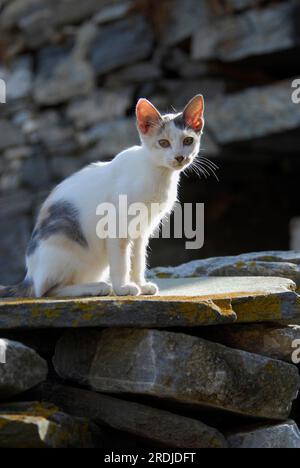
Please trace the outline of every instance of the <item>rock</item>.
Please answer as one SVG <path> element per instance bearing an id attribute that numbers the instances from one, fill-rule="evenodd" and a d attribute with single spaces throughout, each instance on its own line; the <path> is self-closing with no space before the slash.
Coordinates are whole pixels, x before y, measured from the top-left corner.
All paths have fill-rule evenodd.
<path id="1" fill-rule="evenodd" d="M 32 61 L 30 56 L 20 57 L 14 64 L 10 73 L 7 79 L 7 100 L 21 99 L 29 96 L 31 91 L 33 78 L 32 75 Z"/>
<path id="2" fill-rule="evenodd" d="M 86 0 L 83 2 L 80 0 L 64 0 L 63 2 L 59 1 L 55 6 L 55 10 L 54 12 L 56 16 L 55 20 L 57 25 L 60 25 L 73 23 L 77 23 L 94 14 L 102 8 L 100 7 L 105 7 L 107 5 L 111 5 L 118 2 L 120 0 Z M 52 3 L 52 0 L 49 1 Z"/>
<path id="3" fill-rule="evenodd" d="M 50 161 L 50 167 L 51 175 L 56 179 L 60 181 L 70 176 L 80 169 L 82 165 L 82 161 L 79 157 L 63 156 L 59 156 L 57 157 L 53 156 Z"/>
<path id="4" fill-rule="evenodd" d="M 191 79 L 202 78 L 206 75 L 209 75 L 213 70 L 213 66 L 212 64 L 201 61 L 188 61 L 179 71 L 181 77 L 187 79 Z"/>
<path id="5" fill-rule="evenodd" d="M 67 412 L 73 415 L 90 419 L 98 424 L 107 426 L 111 428 L 140 438 L 151 443 L 171 448 L 226 448 L 227 446 L 224 436 L 214 429 L 195 419 L 189 418 L 141 404 L 130 402 L 84 390 L 60 385 L 42 384 L 35 392 L 43 398 L 53 402 L 61 407 Z"/>
<path id="6" fill-rule="evenodd" d="M 33 13 L 37 10 L 46 10 L 48 6 L 44 1 L 43 3 L 38 0 L 19 0 L 17 1 L 9 2 L 8 6 L 4 10 L 1 15 L 1 28 L 7 30 L 11 29 L 20 25 L 21 20 L 27 17 Z"/>
<path id="7" fill-rule="evenodd" d="M 113 329 L 100 331 L 68 331 L 57 344 L 53 361 L 56 371 L 61 378 L 71 380 L 81 385 L 87 386 L 98 392 L 141 395 L 151 396 L 197 407 L 206 407 L 258 418 L 285 419 L 289 416 L 293 400 L 297 397 L 300 383 L 299 373 L 296 367 L 289 364 L 242 351 L 234 350 L 212 342 L 179 333 L 164 332 L 153 330 Z"/>
<path id="8" fill-rule="evenodd" d="M 35 351 L 43 358 L 47 360 L 51 360 L 54 354 L 57 341 L 62 336 L 63 330 L 56 329 L 30 330 L 21 330 L 9 330 L 7 331 L 1 330 L 1 337 L 8 340 L 15 341 L 19 342 Z M 30 396 L 31 394 L 33 390 L 30 390 Z"/>
<path id="9" fill-rule="evenodd" d="M 92 48 L 92 63 L 98 75 L 102 75 L 125 65 L 129 65 L 138 61 L 148 58 L 151 52 L 153 45 L 153 34 L 150 27 L 142 15 L 134 15 L 118 22 L 101 28 Z"/>
<path id="10" fill-rule="evenodd" d="M 216 22 L 207 23 L 197 29 L 193 41 L 193 50 L 192 55 L 194 59 L 218 59 L 224 61 L 232 61 L 239 60 L 254 55 L 266 54 L 293 48 L 299 43 L 299 39 L 294 32 L 294 23 L 293 19 L 296 13 L 297 3 L 293 0 L 268 8 L 251 10 L 239 15 L 233 15 L 220 19 Z"/>
<path id="11" fill-rule="evenodd" d="M 95 16 L 94 21 L 96 24 L 101 25 L 109 22 L 121 19 L 132 9 L 134 5 L 132 0 L 122 0 L 124 1 L 111 5 L 104 6 Z"/>
<path id="12" fill-rule="evenodd" d="M 37 21 L 42 18 L 47 19 L 53 28 L 67 24 L 77 23 L 94 14 L 102 7 L 104 7 L 110 3 L 116 3 L 118 0 L 86 0 L 82 2 L 79 0 L 65 0 L 57 2 L 50 0 L 22 0 L 18 0 L 10 3 L 3 11 L 2 16 L 1 26 L 7 30 L 17 26 L 23 28 L 30 24 L 35 31 L 38 26 Z"/>
<path id="13" fill-rule="evenodd" d="M 300 432 L 298 427 L 294 421 L 289 421 L 284 423 L 270 426 L 258 426 L 233 433 L 228 436 L 228 441 L 231 448 L 246 449 L 251 449 L 255 448 L 260 449 L 300 449 Z"/>
<path id="14" fill-rule="evenodd" d="M 77 150 L 77 144 L 74 130 L 70 124 L 59 114 L 53 111 L 45 111 L 47 112 L 40 113 L 38 117 L 32 117 L 30 121 L 27 121 L 27 126 L 26 131 L 32 144 L 39 144 L 46 148 L 47 152 L 55 157 L 71 154 L 73 157 Z"/>
<path id="15" fill-rule="evenodd" d="M 109 122 L 104 122 L 94 126 L 84 132 L 81 132 L 78 136 L 79 145 L 83 148 L 87 148 L 93 145 L 97 145 L 93 151 L 93 156 L 95 153 L 97 159 L 105 159 L 116 156 L 120 152 L 128 147 L 133 146 L 139 143 L 139 139 L 135 121 L 134 119 L 128 117 Z"/>
<path id="16" fill-rule="evenodd" d="M 194 32 L 205 26 L 209 20 L 210 16 L 210 8 L 207 2 L 200 2 L 197 0 L 187 0 L 183 2 L 180 0 L 176 0 L 170 4 L 166 17 L 163 30 L 163 42 L 165 46 L 172 46 L 192 36 Z"/>
<path id="17" fill-rule="evenodd" d="M 35 402 L 23 402 L 0 405 L 0 448 L 93 448 L 92 437 L 89 431 L 89 424 L 87 420 L 75 419 L 64 413 L 52 404 Z"/>
<path id="18" fill-rule="evenodd" d="M 276 251 L 258 252 L 240 255 L 239 258 L 245 261 L 255 261 L 276 262 L 280 262 L 295 263 L 296 265 L 300 265 L 300 251 Z"/>
<path id="19" fill-rule="evenodd" d="M 154 63 L 148 62 L 140 62 L 130 66 L 119 71 L 118 74 L 113 73 L 112 75 L 108 76 L 106 83 L 107 86 L 118 86 L 126 84 L 138 84 L 151 81 L 156 81 L 162 77 L 162 72 L 159 66 Z"/>
<path id="20" fill-rule="evenodd" d="M 197 278 L 190 280 L 161 280 L 157 281 L 160 288 L 160 296 L 154 297 L 138 297 L 132 298 L 124 297 L 67 299 L 63 300 L 48 299 L 30 300 L 25 301 L 14 299 L 0 301 L 0 329 L 27 329 L 89 327 L 127 327 L 150 328 L 193 327 L 203 325 L 212 325 L 236 322 L 240 323 L 271 322 L 283 320 L 296 321 L 300 315 L 300 300 L 298 295 L 293 291 L 295 284 L 289 280 L 273 278 Z"/>
<path id="21" fill-rule="evenodd" d="M 20 190 L 16 192 L 5 196 L 0 196 L 0 218 L 2 222 L 8 218 L 15 216 L 21 215 L 25 213 L 30 213 L 32 207 L 33 199 L 33 195 L 29 192 L 24 190 Z"/>
<path id="22" fill-rule="evenodd" d="M 4 355 L 4 359 L 5 363 L 0 363 L 0 399 L 7 399 L 24 392 L 46 380 L 48 369 L 47 363 L 33 350 L 17 342 L 5 339 L 0 341 L 1 350 Z"/>
<path id="23" fill-rule="evenodd" d="M 209 328 L 204 334 L 205 338 L 221 343 L 232 348 L 243 350 L 249 352 L 292 363 L 293 361 L 293 354 L 296 350 L 295 343 L 298 342 L 298 349 L 300 346 L 300 327 L 295 325 L 286 326 L 277 324 L 266 324 L 250 325 L 248 324 L 240 326 L 236 325 L 233 327 L 226 326 Z"/>
<path id="24" fill-rule="evenodd" d="M 190 58 L 188 54 L 179 47 L 173 47 L 165 53 L 163 50 L 161 54 L 160 54 L 159 59 L 163 59 L 164 68 L 170 72 L 176 73 L 181 73 L 183 69 L 187 66 L 190 61 Z"/>
<path id="25" fill-rule="evenodd" d="M 73 57 L 78 60 L 87 60 L 88 58 L 91 46 L 97 36 L 98 30 L 97 26 L 91 21 L 87 21 L 80 26 L 76 32 L 76 38 L 72 53 Z"/>
<path id="26" fill-rule="evenodd" d="M 32 189 L 42 189 L 50 183 L 49 171 L 47 161 L 45 155 L 37 153 L 33 156 L 27 159 L 22 166 L 20 177 L 22 182 L 26 187 L 30 187 Z M 38 173 L 39 177 L 36 177 Z"/>
<path id="27" fill-rule="evenodd" d="M 35 82 L 33 91 L 34 99 L 38 105 L 58 105 L 78 96 L 86 95 L 92 91 L 94 84 L 94 75 L 93 70 L 89 63 L 82 60 L 76 60 L 69 56 L 63 63 L 59 63 L 52 71 L 51 76 L 46 76 L 43 74 L 38 75 Z"/>
<path id="28" fill-rule="evenodd" d="M 157 280 L 160 290 L 159 295 L 162 297 L 196 297 L 204 299 L 210 297 L 210 298 L 225 297 L 235 299 L 253 296 L 269 295 L 285 293 L 289 293 L 295 290 L 295 284 L 290 280 L 282 278 L 266 277 L 245 277 L 241 278 L 237 277 L 184 278 L 178 279 L 173 279 L 163 278 L 162 274 L 160 279 Z"/>
<path id="29" fill-rule="evenodd" d="M 22 166 L 26 161 L 28 157 L 32 155 L 32 149 L 27 146 L 19 146 L 13 147 L 7 149 L 2 152 L 2 159 L 0 159 L 0 188 L 4 193 L 12 190 L 16 191 L 21 185 L 21 178 Z"/>
<path id="30" fill-rule="evenodd" d="M 300 261 L 300 255 L 298 251 L 279 252 L 272 252 L 261 252 L 224 257 L 217 257 L 192 261 L 175 267 L 160 267 L 154 268 L 151 272 L 151 276 L 156 276 L 166 278 L 179 278 L 205 276 L 233 276 L 237 277 L 250 276 L 257 276 L 289 278 L 296 283 L 297 287 L 300 287 L 300 271 L 299 267 Z"/>
<path id="31" fill-rule="evenodd" d="M 170 110 L 170 103 L 174 106 L 177 111 L 183 110 L 189 100 L 195 95 L 200 93 L 204 95 L 207 100 L 216 98 L 218 96 L 222 96 L 224 99 L 225 84 L 224 80 L 210 78 L 212 79 L 206 79 L 186 80 L 184 81 L 176 79 L 168 80 L 160 80 L 156 93 L 157 94 L 162 94 L 165 101 L 161 106 L 165 108 L 166 112 Z M 153 99 L 153 96 L 149 97 Z"/>
<path id="32" fill-rule="evenodd" d="M 208 100 L 207 105 L 206 119 L 207 125 L 218 143 L 223 144 L 255 138 L 259 138 L 265 136 L 298 128 L 300 125 L 300 106 L 295 105 L 291 98 L 291 81 L 287 80 L 268 86 L 264 86 L 257 88 L 251 88 L 241 92 Z"/>
<path id="33" fill-rule="evenodd" d="M 87 327 L 111 326 L 116 327 L 132 326 L 139 327 L 153 327 L 194 326 L 202 324 L 228 323 L 236 320 L 236 316 L 231 307 L 230 299 L 223 299 L 196 301 L 192 298 L 173 297 L 163 298 L 97 298 L 69 300 L 56 300 L 50 299 L 22 301 L 18 300 L 0 301 L 0 329 L 29 329 Z"/>
<path id="34" fill-rule="evenodd" d="M 18 128 L 8 120 L 0 120 L 0 132 L 1 136 L 0 143 L 0 151 L 2 151 L 10 147 L 20 146 L 24 144 L 24 138 L 22 134 Z"/>
<path id="35" fill-rule="evenodd" d="M 24 278 L 24 254 L 30 238 L 31 232 L 31 225 L 29 218 L 26 214 L 19 214 L 16 216 L 10 216 L 5 219 L 5 222 L 2 221 L 0 227 L 0 261 L 1 267 L 0 284 L 15 284 Z M 15 253 L 19 251 L 19 255 Z M 16 252 L 16 245 L 18 249 Z"/>
<path id="36" fill-rule="evenodd" d="M 28 146 L 16 146 L 18 147 L 13 147 L 8 149 L 3 152 L 3 156 L 6 164 L 9 163 L 13 163 L 16 161 L 21 161 L 25 160 L 30 156 L 33 154 L 32 148 Z"/>
<path id="37" fill-rule="evenodd" d="M 291 237 L 290 241 L 291 247 L 293 250 L 298 249 L 300 249 L 300 219 L 299 217 L 295 217 L 291 219 L 290 226 L 290 237 Z"/>
<path id="38" fill-rule="evenodd" d="M 67 109 L 67 117 L 72 120 L 78 129 L 83 129 L 101 122 L 120 118 L 125 116 L 127 110 L 130 106 L 132 99 L 132 90 L 123 88 L 122 91 L 97 91 L 87 98 L 78 99 L 71 102 Z"/>
<path id="39" fill-rule="evenodd" d="M 240 11 L 246 9 L 250 7 L 253 7 L 253 3 L 252 0 L 227 0 L 228 10 L 230 11 L 234 10 L 235 11 Z"/>

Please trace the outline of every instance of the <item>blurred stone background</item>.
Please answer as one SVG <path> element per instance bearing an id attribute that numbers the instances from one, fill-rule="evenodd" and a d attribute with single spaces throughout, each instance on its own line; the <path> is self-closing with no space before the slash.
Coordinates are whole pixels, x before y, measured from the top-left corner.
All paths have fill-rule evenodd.
<path id="1" fill-rule="evenodd" d="M 62 179 L 92 161 L 109 159 L 122 149 L 138 142 L 134 119 L 134 108 L 137 97 L 147 97 L 163 110 L 180 109 L 196 93 L 204 93 L 207 102 L 205 139 L 203 143 L 204 155 L 219 165 L 219 184 L 215 178 L 200 179 L 195 175 L 183 179 L 180 197 L 181 202 L 205 202 L 205 247 L 199 251 L 185 250 L 183 240 L 153 240 L 152 245 L 151 265 L 173 265 L 196 258 L 235 254 L 256 250 L 300 248 L 300 222 L 299 189 L 300 105 L 292 103 L 292 80 L 300 76 L 300 10 L 298 1 L 213 0 L 0 0 L 0 77 L 7 82 L 7 103 L 0 106 L 0 284 L 18 281 L 23 275 L 25 248 L 33 226 L 37 210 L 51 188 Z"/>

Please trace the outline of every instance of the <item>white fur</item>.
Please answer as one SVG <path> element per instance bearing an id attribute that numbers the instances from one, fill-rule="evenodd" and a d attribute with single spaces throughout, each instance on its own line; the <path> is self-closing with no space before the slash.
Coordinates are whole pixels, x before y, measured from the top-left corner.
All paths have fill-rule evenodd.
<path id="1" fill-rule="evenodd" d="M 157 286 L 145 280 L 146 254 L 149 238 L 164 216 L 171 211 L 177 198 L 177 190 L 181 169 L 173 162 L 176 155 L 183 154 L 182 133 L 171 122 L 166 131 L 169 135 L 160 135 L 159 138 L 170 138 L 173 147 L 167 150 L 160 147 L 157 142 L 158 137 L 155 132 L 147 136 L 142 136 L 142 145 L 128 149 L 119 154 L 112 162 L 94 164 L 80 171 L 60 184 L 50 195 L 42 208 L 40 218 L 48 207 L 61 200 L 67 200 L 76 206 L 79 211 L 82 230 L 88 244 L 88 248 L 84 248 L 62 236 L 54 235 L 42 241 L 34 253 L 27 257 L 27 277 L 33 282 L 34 292 L 38 298 L 47 293 L 54 296 L 111 295 L 111 288 L 106 281 L 109 269 L 114 293 L 120 295 L 157 294 Z M 96 215 L 97 206 L 102 203 L 113 203 L 118 209 L 119 195 L 128 195 L 128 205 L 137 202 L 146 204 L 150 208 L 151 203 L 165 204 L 163 210 L 157 215 L 152 217 L 144 228 L 141 237 L 137 240 L 129 239 L 100 239 L 96 233 L 96 226 L 99 219 Z M 193 148 L 189 148 L 190 157 L 188 164 L 199 153 L 200 139 L 195 141 Z M 127 212 L 120 215 L 127 216 Z"/>

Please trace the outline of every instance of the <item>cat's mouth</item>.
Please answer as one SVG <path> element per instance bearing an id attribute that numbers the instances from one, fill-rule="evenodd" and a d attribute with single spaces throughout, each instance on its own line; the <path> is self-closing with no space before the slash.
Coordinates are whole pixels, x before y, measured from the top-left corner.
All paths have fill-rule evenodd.
<path id="1" fill-rule="evenodd" d="M 173 170 L 175 170 L 179 171 L 184 169 L 185 168 L 189 165 L 189 161 L 185 160 L 186 161 L 180 162 L 175 161 L 171 163 L 171 166 Z"/>

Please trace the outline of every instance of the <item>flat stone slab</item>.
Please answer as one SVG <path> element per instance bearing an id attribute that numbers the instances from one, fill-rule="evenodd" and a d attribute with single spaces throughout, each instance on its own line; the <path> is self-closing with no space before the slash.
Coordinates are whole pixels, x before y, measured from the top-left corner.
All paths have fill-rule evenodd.
<path id="1" fill-rule="evenodd" d="M 298 288 L 300 288 L 300 252 L 294 251 L 268 251 L 264 252 L 255 252 L 236 256 L 214 257 L 206 259 L 195 260 L 175 267 L 156 267 L 149 272 L 152 277 L 169 278 L 203 277 L 203 276 L 214 277 L 249 277 L 253 276 L 266 277 L 275 277 L 288 278 L 295 282 Z"/>
<path id="2" fill-rule="evenodd" d="M 229 62 L 238 60 L 255 55 L 262 55 L 289 49 L 294 47 L 299 43 L 299 39 L 293 33 L 293 17 L 297 15 L 296 4 L 293 0 L 284 2 L 277 5 L 273 5 L 269 8 L 253 8 L 238 15 L 221 15 L 217 20 L 204 23 L 196 30 L 193 41 L 193 58 L 197 60 L 207 60 L 218 59 L 222 61 Z M 237 8 L 236 2 L 228 1 L 227 6 L 232 14 L 232 7 Z M 247 2 L 243 2 L 242 10 L 247 5 Z"/>
<path id="3" fill-rule="evenodd" d="M 48 367 L 47 362 L 43 359 L 32 349 L 20 343 L 13 341 L 4 339 L 0 339 L 0 399 L 7 399 L 26 391 L 46 380 L 48 372 Z"/>
<path id="4" fill-rule="evenodd" d="M 89 432 L 89 424 L 87 420 L 83 420 L 75 419 L 64 413 L 52 404 L 33 402 L 11 403 L 0 405 L 0 448 L 92 448 L 92 436 Z"/>
<path id="5" fill-rule="evenodd" d="M 291 97 L 291 78 L 266 86 L 250 87 L 240 92 L 219 96 L 207 101 L 207 126 L 209 130 L 218 144 L 223 145 L 240 141 L 251 141 L 249 140 L 298 129 L 300 122 L 300 111 L 299 106 L 295 105 Z M 256 119 L 259 111 L 261 119 Z M 246 108 L 250 112 L 245 112 Z"/>
<path id="6" fill-rule="evenodd" d="M 211 278 L 159 279 L 160 295 L 155 297 L 122 297 L 67 299 L 43 299 L 39 300 L 29 299 L 5 299 L 0 301 L 0 329 L 57 328 L 92 327 L 129 327 L 152 328 L 189 327 L 231 323 L 236 322 L 254 322 L 296 319 L 300 318 L 300 297 L 294 292 L 295 284 L 290 280 L 282 278 L 235 278 L 223 277 Z"/>
<path id="7" fill-rule="evenodd" d="M 291 363 L 297 364 L 300 357 L 299 347 L 300 349 L 300 326 L 294 325 L 265 324 L 247 324 L 231 326 L 210 327 L 205 330 L 204 337 L 210 340 L 215 341 L 230 347 L 265 356 L 275 359 L 282 360 Z"/>
<path id="8" fill-rule="evenodd" d="M 39 398 L 45 399 L 63 408 L 67 413 L 92 420 L 98 424 L 107 426 L 115 430 L 125 432 L 154 444 L 171 448 L 227 448 L 228 445 L 223 435 L 218 431 L 197 420 L 179 415 L 163 410 L 137 403 L 131 402 L 85 390 L 57 384 L 46 383 L 39 386 L 36 392 Z"/>
<path id="9" fill-rule="evenodd" d="M 295 284 L 290 279 L 271 277 L 220 277 L 194 278 L 190 278 L 170 279 L 166 278 L 157 280 L 160 290 L 160 296 L 166 297 L 175 296 L 209 298 L 243 297 L 251 295 L 259 295 L 272 294 L 286 292 L 295 290 Z"/>
<path id="10" fill-rule="evenodd" d="M 239 431 L 228 436 L 228 440 L 230 448 L 247 449 L 251 449 L 255 448 L 260 449 L 300 449 L 300 432 L 297 424 L 293 421 L 288 421 L 281 424 L 266 426 L 259 426 L 246 430 Z"/>
<path id="11" fill-rule="evenodd" d="M 104 393 L 144 395 L 199 407 L 208 407 L 242 415 L 261 418 L 285 420 L 289 417 L 293 400 L 297 397 L 300 381 L 298 370 L 296 366 L 254 354 L 228 348 L 222 345 L 185 334 L 154 330 L 120 329 L 107 329 L 102 331 L 92 330 L 68 330 L 58 342 L 53 360 L 54 367 L 60 377 Z"/>

